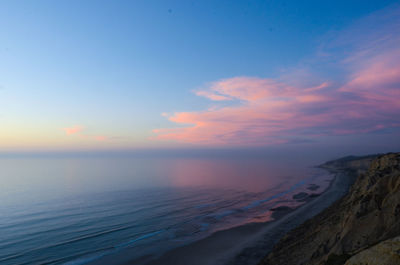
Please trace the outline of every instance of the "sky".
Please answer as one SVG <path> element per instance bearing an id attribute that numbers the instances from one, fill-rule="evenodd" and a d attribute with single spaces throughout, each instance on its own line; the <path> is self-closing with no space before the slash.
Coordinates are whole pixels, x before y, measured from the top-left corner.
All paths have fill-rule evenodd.
<path id="1" fill-rule="evenodd" d="M 126 150 L 164 148 L 266 148 L 285 150 L 296 148 L 314 148 L 320 150 L 335 148 L 354 152 L 396 151 L 400 147 L 400 4 L 396 1 L 209 1 L 16 1 L 0 1 L 0 152 L 17 151 Z"/>

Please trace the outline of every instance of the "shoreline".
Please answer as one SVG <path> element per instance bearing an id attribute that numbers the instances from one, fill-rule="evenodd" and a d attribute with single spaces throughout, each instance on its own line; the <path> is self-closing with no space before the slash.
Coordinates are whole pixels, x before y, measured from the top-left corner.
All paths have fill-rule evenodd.
<path id="1" fill-rule="evenodd" d="M 147 256 L 132 260 L 122 261 L 118 264 L 131 265 L 185 265 L 189 264 L 194 265 L 250 265 L 257 264 L 272 248 L 282 236 L 305 221 L 321 212 L 348 192 L 355 179 L 354 173 L 349 170 L 350 168 L 324 164 L 320 167 L 334 175 L 327 189 L 318 195 L 311 198 L 303 205 L 293 208 L 286 207 L 274 210 L 273 213 L 277 218 L 275 220 L 261 223 L 251 223 L 216 232 L 205 238 L 168 251 L 159 257 Z"/>

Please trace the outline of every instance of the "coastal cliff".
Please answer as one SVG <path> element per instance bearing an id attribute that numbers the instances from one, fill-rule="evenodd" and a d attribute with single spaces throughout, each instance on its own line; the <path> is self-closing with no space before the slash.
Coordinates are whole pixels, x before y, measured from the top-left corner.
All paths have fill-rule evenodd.
<path id="1" fill-rule="evenodd" d="M 400 220 L 400 153 L 393 153 L 375 157 L 365 157 L 361 159 L 350 157 L 330 162 L 323 165 L 327 169 L 337 167 L 345 168 L 359 175 L 349 192 L 349 193 L 318 215 L 307 221 L 287 234 L 274 247 L 270 254 L 261 261 L 259 265 L 295 265 L 305 264 L 309 265 L 318 264 L 330 265 L 343 264 L 398 264 L 400 255 L 399 250 Z M 380 259 L 380 263 L 374 263 L 375 259 Z"/>

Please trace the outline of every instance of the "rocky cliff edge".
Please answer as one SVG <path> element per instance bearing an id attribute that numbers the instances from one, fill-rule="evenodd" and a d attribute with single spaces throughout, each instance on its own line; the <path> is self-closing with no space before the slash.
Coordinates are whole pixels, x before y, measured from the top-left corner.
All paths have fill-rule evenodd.
<path id="1" fill-rule="evenodd" d="M 362 159 L 355 158 L 338 161 L 351 170 L 360 172 L 349 193 L 321 213 L 290 232 L 275 246 L 271 253 L 261 261 L 259 265 L 298 265 L 305 264 L 309 265 L 318 264 L 333 265 L 346 264 L 376 264 L 366 261 L 362 263 L 362 258 L 367 256 L 371 259 L 375 255 L 380 255 L 375 249 L 381 249 L 379 242 L 385 246 L 384 241 L 397 243 L 395 237 L 400 236 L 400 153 L 390 153 L 392 154 L 381 155 L 372 160 L 373 156 Z M 382 258 L 382 262 L 377 264 L 384 265 L 384 255 L 376 259 Z M 356 170 L 366 166 L 369 165 L 368 170 Z M 394 250 L 391 255 L 395 256 L 400 254 Z M 324 166 L 329 167 L 333 162 Z M 354 259 L 359 263 L 353 263 Z"/>

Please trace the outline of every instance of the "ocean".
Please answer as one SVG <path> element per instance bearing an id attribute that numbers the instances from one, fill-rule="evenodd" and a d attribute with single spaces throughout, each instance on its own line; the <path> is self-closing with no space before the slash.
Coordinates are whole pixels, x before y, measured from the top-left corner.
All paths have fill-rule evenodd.
<path id="1" fill-rule="evenodd" d="M 206 237 L 217 231 L 253 222 L 273 221 L 270 209 L 281 205 L 294 207 L 304 203 L 292 197 L 302 192 L 319 193 L 328 187 L 332 176 L 321 169 L 313 167 L 313 161 L 296 158 L 285 160 L 279 157 L 256 155 L 252 156 L 244 155 L 177 155 L 171 156 L 159 155 L 102 155 L 35 156 L 4 156 L 0 158 L 0 258 L 0 265 L 42 264 L 89 264 L 123 252 L 127 259 L 131 260 L 145 256 L 156 256 L 168 250 Z"/>

